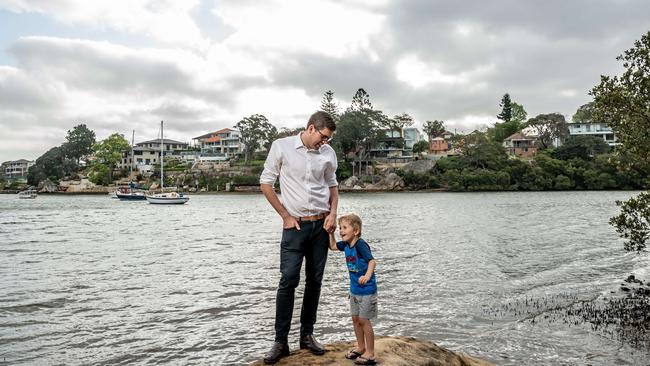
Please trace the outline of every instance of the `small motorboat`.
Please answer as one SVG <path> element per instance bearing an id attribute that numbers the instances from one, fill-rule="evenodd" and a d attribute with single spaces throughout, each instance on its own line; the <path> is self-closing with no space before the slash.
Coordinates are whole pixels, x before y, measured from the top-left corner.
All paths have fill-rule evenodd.
<path id="1" fill-rule="evenodd" d="M 17 195 L 19 199 L 33 199 L 37 198 L 37 191 L 32 189 L 29 189 L 19 192 Z"/>
<path id="2" fill-rule="evenodd" d="M 115 192 L 115 196 L 121 200 L 144 200 L 146 199 L 145 195 L 145 191 L 137 187 L 134 183 L 131 183 L 127 186 L 118 187 Z"/>

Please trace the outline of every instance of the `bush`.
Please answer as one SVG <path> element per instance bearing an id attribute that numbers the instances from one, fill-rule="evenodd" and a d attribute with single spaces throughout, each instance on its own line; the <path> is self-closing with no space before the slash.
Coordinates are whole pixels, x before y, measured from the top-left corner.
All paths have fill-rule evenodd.
<path id="1" fill-rule="evenodd" d="M 567 190 L 571 189 L 575 186 L 574 185 L 570 178 L 561 174 L 554 179 L 554 189 L 559 190 Z"/>
<path id="2" fill-rule="evenodd" d="M 643 193 L 638 196 L 632 198 L 627 201 L 616 201 L 616 203 L 621 209 L 621 213 L 610 219 L 610 224 L 615 227 L 620 236 L 629 240 L 623 244 L 626 251 L 635 251 L 639 252 L 645 250 L 647 241 L 650 239 L 650 193 Z"/>
<path id="3" fill-rule="evenodd" d="M 433 175 L 425 173 L 418 173 L 410 171 L 405 171 L 400 169 L 395 173 L 398 175 L 404 180 L 405 186 L 412 189 L 420 189 L 439 188 L 439 181 L 437 177 Z"/>
<path id="4" fill-rule="evenodd" d="M 255 175 L 236 175 L 238 176 L 233 176 L 231 179 L 232 183 L 237 186 L 255 186 L 260 184 L 259 181 L 259 176 Z"/>
<path id="5" fill-rule="evenodd" d="M 352 165 L 350 162 L 346 161 L 339 161 L 336 173 L 337 180 L 340 182 L 352 176 Z"/>
<path id="6" fill-rule="evenodd" d="M 109 172 L 110 174 L 109 168 L 105 165 L 99 163 L 95 163 L 90 167 L 88 174 L 88 180 L 97 185 L 107 185 L 110 183 L 109 178 Z"/>

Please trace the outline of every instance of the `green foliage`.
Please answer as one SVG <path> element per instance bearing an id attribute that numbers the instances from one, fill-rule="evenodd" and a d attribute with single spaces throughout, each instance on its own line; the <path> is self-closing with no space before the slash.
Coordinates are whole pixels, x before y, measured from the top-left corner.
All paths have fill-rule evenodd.
<path id="1" fill-rule="evenodd" d="M 624 72 L 620 77 L 601 76 L 600 84 L 593 88 L 589 93 L 594 97 L 593 112 L 593 119 L 605 122 L 611 127 L 625 147 L 625 153 L 634 159 L 646 163 L 650 158 L 650 31 L 636 41 L 633 47 L 617 57 L 617 60 L 622 61 Z M 617 201 L 617 205 L 622 208 L 620 214 L 610 219 L 610 224 L 616 227 L 618 233 L 627 240 L 624 246 L 627 251 L 637 250 L 637 252 L 645 249 L 649 234 L 650 210 L 650 193 L 643 193 L 636 197 L 624 202 Z M 623 158 L 621 166 L 628 166 L 624 156 L 617 156 Z M 617 178 L 619 185 L 621 178 Z"/>
<path id="2" fill-rule="evenodd" d="M 352 170 L 353 167 L 351 163 L 347 161 L 339 161 L 336 173 L 337 180 L 340 182 L 346 179 L 347 179 L 353 175 Z"/>
<path id="3" fill-rule="evenodd" d="M 271 142 L 276 138 L 277 132 L 276 127 L 269 123 L 266 117 L 258 114 L 254 114 L 239 121 L 234 127 L 240 131 L 241 138 L 244 148 L 245 164 L 248 164 L 250 158 L 259 147 L 262 146 L 269 147 Z"/>
<path id="4" fill-rule="evenodd" d="M 600 84 L 593 88 L 589 93 L 594 97 L 593 116 L 595 120 L 607 123 L 613 130 L 619 139 L 631 153 L 638 155 L 642 159 L 650 161 L 650 30 L 634 43 L 634 47 L 624 52 L 624 54 L 617 57 L 617 60 L 622 61 L 624 71 L 621 76 L 601 76 Z"/>
<path id="5" fill-rule="evenodd" d="M 337 123 L 340 118 L 340 109 L 338 105 L 334 100 L 334 94 L 332 90 L 327 90 L 324 94 L 321 103 L 320 107 L 322 111 L 327 112 Z"/>
<path id="6" fill-rule="evenodd" d="M 28 184 L 36 186 L 37 185 L 48 178 L 53 181 L 57 181 L 65 176 L 77 171 L 78 167 L 75 161 L 66 157 L 64 148 L 61 146 L 53 147 L 40 157 L 36 159 L 35 164 L 29 168 L 27 176 Z"/>
<path id="7" fill-rule="evenodd" d="M 579 107 L 575 113 L 572 117 L 572 121 L 575 123 L 590 123 L 594 122 L 593 117 L 594 102 L 590 102 Z"/>
<path id="8" fill-rule="evenodd" d="M 440 185 L 438 177 L 436 176 L 424 173 L 419 173 L 407 170 L 402 170 L 400 169 L 395 173 L 402 178 L 404 182 L 406 187 L 413 189 L 423 189 L 438 188 Z"/>
<path id="9" fill-rule="evenodd" d="M 342 115 L 337 127 L 336 136 L 333 141 L 334 147 L 340 149 L 344 154 L 353 153 L 357 154 L 369 149 L 377 140 L 385 136 L 384 132 L 380 127 L 385 125 L 384 121 L 387 117 L 380 111 L 367 109 L 363 111 L 347 111 Z"/>
<path id="10" fill-rule="evenodd" d="M 435 120 L 431 121 L 426 121 L 424 125 L 424 130 L 427 135 L 430 139 L 433 138 L 437 137 L 441 135 L 445 132 L 446 128 L 445 130 L 444 122 L 440 120 Z"/>
<path id="11" fill-rule="evenodd" d="M 522 105 L 519 104 L 515 102 L 512 102 L 511 107 L 512 105 L 512 113 L 511 122 L 515 122 L 519 124 L 523 124 L 526 121 L 527 117 L 527 113 Z"/>
<path id="12" fill-rule="evenodd" d="M 554 180 L 554 189 L 559 190 L 568 190 L 573 188 L 574 184 L 569 177 L 559 174 L 561 175 L 556 176 Z"/>
<path id="13" fill-rule="evenodd" d="M 501 143 L 508 137 L 521 130 L 523 126 L 520 122 L 512 120 L 501 123 L 496 122 L 494 127 L 488 129 L 487 133 L 488 139 L 494 142 Z"/>
<path id="14" fill-rule="evenodd" d="M 88 179 L 93 183 L 99 185 L 106 185 L 110 184 L 111 180 L 111 173 L 110 169 L 107 165 L 94 161 L 96 162 L 92 162 L 89 170 L 87 174 Z"/>
<path id="15" fill-rule="evenodd" d="M 356 92 L 352 99 L 351 105 L 347 108 L 346 112 L 363 112 L 367 110 L 372 110 L 373 107 L 370 101 L 370 96 L 363 88 L 359 88 Z"/>
<path id="16" fill-rule="evenodd" d="M 92 148 L 96 141 L 95 132 L 87 128 L 86 124 L 79 124 L 67 132 L 66 141 L 63 145 L 63 148 L 67 157 L 74 159 L 79 163 L 80 159 L 86 157 L 92 153 Z"/>
<path id="17" fill-rule="evenodd" d="M 500 107 L 502 107 L 502 111 L 497 115 L 497 118 L 505 122 L 510 122 L 512 118 L 512 104 L 510 96 L 507 92 L 502 98 L 501 102 L 500 103 Z"/>
<path id="18" fill-rule="evenodd" d="M 607 153 L 610 149 L 608 144 L 601 138 L 594 136 L 573 136 L 567 140 L 564 144 L 553 151 L 553 156 L 558 159 L 565 160 L 569 160 L 575 158 L 579 158 L 585 160 L 593 159 L 597 155 Z"/>
<path id="19" fill-rule="evenodd" d="M 428 151 L 429 147 L 429 143 L 426 141 L 417 141 L 413 146 L 413 153 L 417 154 L 419 153 Z"/>
<path id="20" fill-rule="evenodd" d="M 507 164 L 508 156 L 505 148 L 500 143 L 488 141 L 481 141 L 481 142 L 467 146 L 463 150 L 463 154 L 470 167 L 477 168 L 499 170 L 503 168 Z"/>
<path id="21" fill-rule="evenodd" d="M 402 129 L 408 126 L 411 126 L 414 122 L 412 117 L 406 113 L 399 114 L 401 115 L 396 115 L 392 118 L 388 118 L 384 119 L 385 126 L 384 127 L 391 131 L 397 131 L 401 133 Z"/>
<path id="22" fill-rule="evenodd" d="M 109 183 L 113 181 L 112 172 L 121 159 L 124 151 L 128 150 L 130 146 L 128 142 L 122 134 L 115 133 L 100 142 L 93 145 L 92 149 L 93 153 L 97 160 L 92 163 L 92 168 L 98 171 L 105 171 L 97 167 L 97 164 L 105 165 L 109 172 L 108 177 Z"/>
<path id="23" fill-rule="evenodd" d="M 115 133 L 98 143 L 94 144 L 92 148 L 94 155 L 100 163 L 104 164 L 111 168 L 118 164 L 122 157 L 124 151 L 128 150 L 130 146 L 128 142 L 122 134 Z"/>
<path id="24" fill-rule="evenodd" d="M 568 125 L 563 115 L 558 113 L 551 113 L 549 114 L 541 114 L 533 118 L 529 119 L 526 125 L 528 127 L 532 127 L 536 132 L 541 148 L 547 148 L 552 147 L 553 141 L 557 139 L 564 142 L 569 134 Z"/>
<path id="25" fill-rule="evenodd" d="M 624 245 L 625 250 L 630 251 L 635 251 L 639 252 L 645 250 L 647 243 L 650 238 L 650 193 L 643 193 L 624 202 L 618 201 L 615 203 L 621 208 L 621 212 L 617 216 L 610 218 L 610 223 L 623 238 L 627 239 Z"/>
<path id="26" fill-rule="evenodd" d="M 237 186 L 255 186 L 259 185 L 259 175 L 236 175 L 231 178 L 232 183 Z"/>

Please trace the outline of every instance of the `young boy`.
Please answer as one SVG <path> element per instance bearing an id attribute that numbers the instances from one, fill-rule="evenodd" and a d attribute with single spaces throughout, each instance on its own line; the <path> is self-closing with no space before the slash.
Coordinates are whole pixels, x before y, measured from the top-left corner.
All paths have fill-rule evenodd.
<path id="1" fill-rule="evenodd" d="M 377 363 L 374 357 L 374 333 L 371 322 L 377 315 L 377 289 L 374 271 L 376 262 L 371 253 L 370 247 L 361 237 L 362 222 L 359 216 L 355 214 L 345 214 L 338 219 L 339 231 L 342 241 L 336 242 L 334 232 L 330 233 L 330 249 L 344 251 L 350 278 L 350 310 L 358 347 L 351 350 L 344 356 L 348 359 L 354 359 L 356 365 L 376 365 Z"/>

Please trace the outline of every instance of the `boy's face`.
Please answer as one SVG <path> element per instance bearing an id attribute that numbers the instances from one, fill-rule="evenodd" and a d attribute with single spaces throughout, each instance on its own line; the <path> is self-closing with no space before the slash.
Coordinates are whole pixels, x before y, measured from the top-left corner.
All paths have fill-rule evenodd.
<path id="1" fill-rule="evenodd" d="M 344 220 L 341 220 L 339 224 L 339 232 L 343 241 L 350 242 L 356 237 L 358 236 L 359 232 L 359 230 L 354 228 L 351 224 Z"/>

